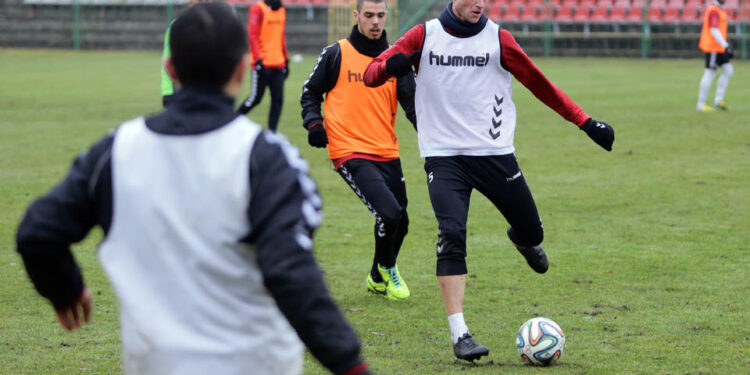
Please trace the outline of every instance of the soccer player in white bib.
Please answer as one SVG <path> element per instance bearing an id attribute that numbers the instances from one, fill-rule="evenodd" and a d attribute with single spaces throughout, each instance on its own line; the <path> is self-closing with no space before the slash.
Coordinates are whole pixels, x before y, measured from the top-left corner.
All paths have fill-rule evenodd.
<path id="1" fill-rule="evenodd" d="M 236 113 L 233 106 L 247 65 L 247 43 L 242 24 L 227 3 L 197 4 L 176 19 L 170 33 L 171 56 L 166 63 L 167 72 L 181 87 L 165 111 L 153 116 L 128 120 L 77 158 L 66 178 L 46 195 L 32 203 L 18 229 L 17 246 L 37 291 L 51 301 L 62 327 L 73 330 L 91 318 L 92 298 L 69 246 L 83 239 L 94 226 L 100 226 L 106 235 L 98 250 L 99 259 L 119 299 L 124 373 L 130 375 L 195 374 L 238 374 L 298 375 L 303 373 L 304 346 L 334 374 L 370 374 L 361 358 L 359 341 L 328 293 L 312 254 L 312 232 L 320 223 L 321 198 L 297 150 L 282 137 Z"/>
<path id="2" fill-rule="evenodd" d="M 455 0 L 450 2 L 438 18 L 413 27 L 390 48 L 373 60 L 366 70 L 364 79 L 367 86 L 378 86 L 393 76 L 399 76 L 415 67 L 417 72 L 416 106 L 420 154 L 424 157 L 430 197 L 439 227 L 436 273 L 450 325 L 454 354 L 461 359 L 472 361 L 488 354 L 489 350 L 474 340 L 464 319 L 463 308 L 466 279 L 466 224 L 471 191 L 475 189 L 487 197 L 510 223 L 506 234 L 534 271 L 544 273 L 548 268 L 547 256 L 540 245 L 543 239 L 543 228 L 533 198 L 515 158 L 513 141 L 516 122 L 516 112 L 511 90 L 511 78 L 515 77 L 540 100 L 568 121 L 576 125 L 600 146 L 611 152 L 615 131 L 606 123 L 593 120 L 561 90 L 548 80 L 519 46 L 511 34 L 483 16 L 485 0 Z"/>

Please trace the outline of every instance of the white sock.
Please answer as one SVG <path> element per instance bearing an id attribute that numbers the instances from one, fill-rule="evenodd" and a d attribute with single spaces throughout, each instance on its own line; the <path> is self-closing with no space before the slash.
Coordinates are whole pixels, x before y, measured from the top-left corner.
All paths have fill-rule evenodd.
<path id="1" fill-rule="evenodd" d="M 448 321 L 450 326 L 451 332 L 452 343 L 454 344 L 465 334 L 469 332 L 469 330 L 464 320 L 464 316 L 462 312 L 460 313 L 456 313 L 448 316 Z"/>
<path id="2" fill-rule="evenodd" d="M 730 78 L 733 74 L 733 67 L 731 63 L 727 63 L 721 66 L 722 70 L 722 73 L 719 78 L 717 83 L 717 87 L 714 104 L 715 105 L 722 101 L 723 101 L 725 93 L 729 83 Z"/>
<path id="3" fill-rule="evenodd" d="M 699 95 L 697 104 L 696 109 L 699 110 L 706 104 L 706 99 L 714 78 L 717 71 L 710 69 L 705 69 L 704 74 L 700 82 Z"/>

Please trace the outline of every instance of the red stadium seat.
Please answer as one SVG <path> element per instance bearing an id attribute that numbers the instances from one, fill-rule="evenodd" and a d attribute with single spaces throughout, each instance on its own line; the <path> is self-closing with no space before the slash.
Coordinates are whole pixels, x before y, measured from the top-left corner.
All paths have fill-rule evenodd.
<path id="1" fill-rule="evenodd" d="M 641 22 L 643 18 L 642 15 L 642 8 L 633 6 L 628 9 L 628 11 L 626 15 L 626 21 L 629 22 Z"/>
<path id="2" fill-rule="evenodd" d="M 590 8 L 587 6 L 579 6 L 574 10 L 573 20 L 577 22 L 588 22 L 590 19 L 589 14 L 590 16 Z"/>
<path id="3" fill-rule="evenodd" d="M 661 20 L 663 22 L 679 22 L 680 18 L 680 14 L 679 13 L 680 9 L 675 7 L 669 7 L 665 9 L 665 10 Z"/>
<path id="4" fill-rule="evenodd" d="M 614 6 L 620 7 L 628 9 L 631 5 L 630 0 L 615 0 L 613 7 Z"/>
<path id="5" fill-rule="evenodd" d="M 651 1 L 649 4 L 650 8 L 662 8 L 666 7 L 667 1 L 668 0 L 651 0 Z"/>
<path id="6" fill-rule="evenodd" d="M 562 5 L 560 7 L 555 14 L 555 21 L 562 22 L 569 22 L 573 20 L 573 7 L 571 6 Z"/>
<path id="7" fill-rule="evenodd" d="M 500 20 L 502 17 L 502 10 L 500 6 L 499 5 L 496 5 L 488 7 L 486 16 L 490 19 L 495 20 Z"/>
<path id="8" fill-rule="evenodd" d="M 668 8 L 682 8 L 685 4 L 684 0 L 668 0 L 666 6 Z"/>
<path id="9" fill-rule="evenodd" d="M 648 9 L 647 18 L 648 22 L 661 22 L 662 20 L 662 8 L 658 7 L 652 7 Z"/>
<path id="10" fill-rule="evenodd" d="M 608 19 L 608 7 L 605 5 L 596 5 L 591 14 L 590 19 L 593 22 L 606 22 Z M 623 17 L 624 15 L 624 9 L 623 11 Z"/>
<path id="11" fill-rule="evenodd" d="M 516 21 L 520 21 L 521 16 L 520 18 L 521 11 L 520 7 L 511 5 L 505 11 L 502 17 L 502 20 L 507 21 L 515 22 Z"/>
<path id="12" fill-rule="evenodd" d="M 527 6 L 533 6 L 540 7 L 544 5 L 544 0 L 527 0 L 526 5 Z"/>
<path id="13" fill-rule="evenodd" d="M 596 6 L 604 6 L 610 8 L 614 5 L 614 0 L 600 0 L 596 2 Z M 629 5 L 629 0 L 627 1 Z"/>
<path id="14" fill-rule="evenodd" d="M 560 6 L 566 6 L 573 7 L 577 6 L 578 0 L 563 0 L 560 2 Z"/>
<path id="15" fill-rule="evenodd" d="M 681 22 L 692 23 L 701 22 L 701 17 L 700 6 L 693 3 L 694 4 L 687 4 L 684 8 L 680 20 Z"/>
<path id="16" fill-rule="evenodd" d="M 597 4 L 596 0 L 580 0 L 579 4 L 578 2 L 578 7 L 586 7 L 590 9 L 591 8 L 595 5 Z"/>
<path id="17" fill-rule="evenodd" d="M 520 17 L 522 21 L 537 21 L 540 19 L 539 15 L 539 11 L 540 7 L 536 5 L 527 5 L 524 9 Z"/>
<path id="18" fill-rule="evenodd" d="M 626 20 L 626 14 L 627 8 L 623 7 L 615 6 L 613 6 L 609 16 L 609 21 L 612 22 L 625 22 Z"/>

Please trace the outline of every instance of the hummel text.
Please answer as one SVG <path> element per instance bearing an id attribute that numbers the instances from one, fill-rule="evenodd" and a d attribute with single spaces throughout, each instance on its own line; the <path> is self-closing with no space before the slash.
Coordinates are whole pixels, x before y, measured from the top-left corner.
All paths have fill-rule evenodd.
<path id="1" fill-rule="evenodd" d="M 463 56 L 437 55 L 430 51 L 429 54 L 429 61 L 430 65 L 445 66 L 474 66 L 481 67 L 489 65 L 489 53 L 487 53 L 483 56 Z"/>

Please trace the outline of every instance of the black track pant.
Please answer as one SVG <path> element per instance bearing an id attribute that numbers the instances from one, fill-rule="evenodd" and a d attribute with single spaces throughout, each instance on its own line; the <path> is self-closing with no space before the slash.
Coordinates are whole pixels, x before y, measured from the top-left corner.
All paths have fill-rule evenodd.
<path id="1" fill-rule="evenodd" d="M 428 157 L 425 162 L 430 198 L 439 227 L 437 250 L 437 268 L 436 272 L 437 276 L 466 274 L 466 227 L 471 191 L 476 189 L 490 200 L 502 214 L 512 228 L 508 233 L 514 243 L 524 246 L 535 246 L 543 241 L 543 228 L 534 200 L 513 154 L 508 155 L 474 157 L 470 156 Z M 504 226 L 498 224 L 494 229 L 499 235 L 505 232 Z"/>
<path id="2" fill-rule="evenodd" d="M 278 128 L 278 124 L 282 109 L 283 101 L 285 76 L 284 69 L 278 68 L 267 68 L 258 73 L 258 71 L 252 70 L 252 85 L 250 94 L 243 102 L 237 111 L 242 114 L 246 114 L 259 104 L 263 98 L 267 86 L 270 89 L 271 99 L 268 122 L 268 128 L 274 131 Z"/>
<path id="3" fill-rule="evenodd" d="M 376 219 L 374 231 L 375 241 L 375 254 L 371 271 L 372 278 L 378 282 L 382 280 L 377 270 L 377 264 L 387 268 L 394 266 L 401 246 L 408 231 L 407 199 L 404 179 L 399 159 L 387 162 L 380 162 L 363 159 L 353 159 L 345 162 L 337 171 L 360 198 Z"/>

